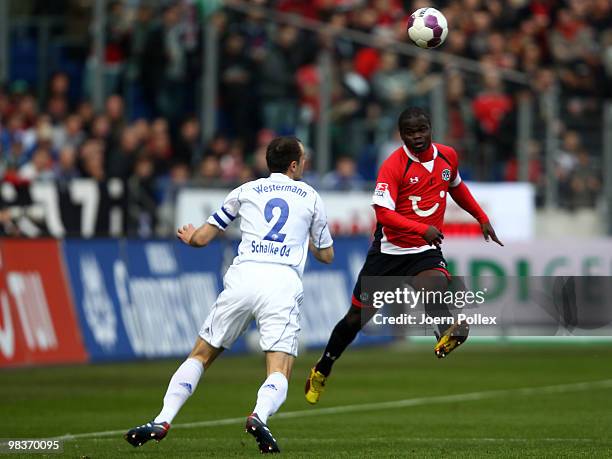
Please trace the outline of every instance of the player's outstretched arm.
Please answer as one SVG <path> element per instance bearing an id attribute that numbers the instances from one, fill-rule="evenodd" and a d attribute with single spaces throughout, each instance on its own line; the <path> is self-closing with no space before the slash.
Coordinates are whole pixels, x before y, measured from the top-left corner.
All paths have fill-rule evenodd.
<path id="1" fill-rule="evenodd" d="M 334 251 L 333 246 L 328 247 L 320 249 L 315 246 L 311 240 L 309 240 L 309 248 L 314 257 L 319 261 L 326 264 L 332 264 L 334 257 Z"/>
<path id="2" fill-rule="evenodd" d="M 192 224 L 184 225 L 177 230 L 177 237 L 183 242 L 194 247 L 203 247 L 209 244 L 221 231 L 220 229 L 215 226 L 208 223 L 206 223 L 196 229 Z"/>
<path id="3" fill-rule="evenodd" d="M 486 241 L 492 240 L 501 246 L 503 246 L 503 244 L 498 238 L 486 214 L 479 205 L 469 190 L 466 184 L 462 182 L 457 186 L 450 188 L 449 192 L 454 201 L 461 207 L 473 216 L 480 224 L 483 235 Z"/>

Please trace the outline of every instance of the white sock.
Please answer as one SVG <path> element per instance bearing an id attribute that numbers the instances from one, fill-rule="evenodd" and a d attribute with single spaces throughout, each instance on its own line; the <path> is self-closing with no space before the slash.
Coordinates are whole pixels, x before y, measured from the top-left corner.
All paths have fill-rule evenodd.
<path id="1" fill-rule="evenodd" d="M 270 374 L 259 389 L 258 394 L 257 402 L 253 412 L 256 413 L 263 423 L 266 424 L 268 417 L 274 414 L 280 407 L 286 399 L 288 387 L 288 382 L 284 374 L 279 372 L 275 372 Z"/>
<path id="2" fill-rule="evenodd" d="M 157 423 L 164 422 L 171 423 L 182 406 L 195 390 L 202 375 L 204 370 L 203 365 L 200 360 L 193 358 L 188 358 L 179 367 L 171 378 L 168 388 L 163 400 L 163 407 L 161 411 L 153 421 Z"/>

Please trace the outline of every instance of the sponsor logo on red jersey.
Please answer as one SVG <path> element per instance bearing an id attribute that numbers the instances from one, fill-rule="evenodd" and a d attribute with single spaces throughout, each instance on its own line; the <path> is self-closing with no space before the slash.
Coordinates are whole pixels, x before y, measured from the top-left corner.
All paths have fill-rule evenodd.
<path id="1" fill-rule="evenodd" d="M 387 192 L 388 188 L 388 184 L 386 183 L 377 183 L 376 186 L 375 191 L 375 195 L 378 196 L 383 196 L 386 190 Z"/>

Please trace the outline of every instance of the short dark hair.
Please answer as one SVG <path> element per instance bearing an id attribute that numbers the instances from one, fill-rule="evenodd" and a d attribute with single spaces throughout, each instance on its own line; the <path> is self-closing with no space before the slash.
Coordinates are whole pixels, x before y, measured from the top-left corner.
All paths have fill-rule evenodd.
<path id="1" fill-rule="evenodd" d="M 302 154 L 301 144 L 300 140 L 293 136 L 275 137 L 268 145 L 266 153 L 266 158 L 268 169 L 272 172 L 278 172 L 285 173 L 293 161 L 299 161 Z"/>
<path id="2" fill-rule="evenodd" d="M 425 110 L 419 107 L 410 107 L 401 112 L 398 119 L 398 129 L 402 130 L 401 129 L 402 124 L 412 118 L 424 117 L 427 121 L 431 127 L 431 123 L 429 115 Z"/>

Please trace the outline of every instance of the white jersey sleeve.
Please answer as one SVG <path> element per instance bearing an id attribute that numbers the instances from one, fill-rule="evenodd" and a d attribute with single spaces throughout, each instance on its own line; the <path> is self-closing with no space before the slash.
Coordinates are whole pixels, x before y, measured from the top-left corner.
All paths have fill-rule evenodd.
<path id="1" fill-rule="evenodd" d="M 315 202 L 312 223 L 310 229 L 310 236 L 315 247 L 319 249 L 327 248 L 333 246 L 333 240 L 329 230 L 325 208 L 322 200 L 318 193 L 315 192 Z"/>
<path id="2" fill-rule="evenodd" d="M 215 226 L 224 232 L 227 227 L 239 214 L 241 204 L 239 198 L 242 191 L 242 187 L 238 187 L 230 192 L 219 209 L 208 218 L 207 223 Z"/>

